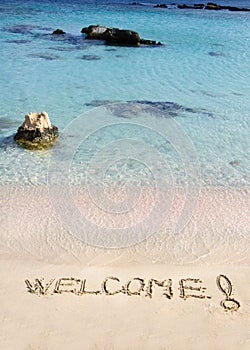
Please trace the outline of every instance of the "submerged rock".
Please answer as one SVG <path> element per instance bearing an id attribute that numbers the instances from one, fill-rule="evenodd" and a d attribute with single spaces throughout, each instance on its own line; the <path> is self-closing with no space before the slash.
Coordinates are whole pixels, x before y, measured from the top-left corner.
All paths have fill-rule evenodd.
<path id="1" fill-rule="evenodd" d="M 28 54 L 27 57 L 38 58 L 43 59 L 49 61 L 60 59 L 60 56 L 54 55 L 45 54 L 41 53 L 36 53 L 38 54 Z"/>
<path id="2" fill-rule="evenodd" d="M 99 60 L 102 58 L 96 55 L 84 55 L 78 58 L 80 58 L 80 59 L 89 61 L 94 60 Z"/>
<path id="3" fill-rule="evenodd" d="M 34 32 L 41 31 L 45 31 L 52 30 L 52 28 L 47 27 L 43 27 L 36 25 L 30 24 L 23 24 L 19 25 L 7 26 L 2 29 L 5 32 L 11 33 L 15 34 L 34 35 Z"/>
<path id="4" fill-rule="evenodd" d="M 55 29 L 57 30 L 53 31 L 52 35 L 62 35 L 67 34 L 61 29 Z"/>
<path id="5" fill-rule="evenodd" d="M 41 28 L 39 26 L 33 25 L 29 25 L 23 24 L 21 25 L 15 25 L 6 27 L 5 26 L 3 30 L 10 33 L 17 34 L 32 34 L 33 30 Z"/>
<path id="6" fill-rule="evenodd" d="M 236 160 L 232 161 L 231 161 L 228 163 L 232 166 L 238 166 L 242 163 L 240 161 Z"/>
<path id="7" fill-rule="evenodd" d="M 39 149 L 46 149 L 52 145 L 57 139 L 59 134 L 56 126 L 52 125 L 46 112 L 39 113 L 36 112 L 25 115 L 25 120 L 23 124 L 19 127 L 14 139 L 19 145 L 27 149 L 32 149 L 30 150 Z"/>
<path id="8" fill-rule="evenodd" d="M 222 52 L 216 52 L 212 51 L 207 54 L 213 57 L 223 57 L 226 55 Z"/>
<path id="9" fill-rule="evenodd" d="M 129 46 L 152 45 L 161 45 L 161 43 L 156 41 L 150 40 L 141 39 L 139 34 L 137 32 L 129 30 L 125 30 L 116 28 L 112 28 L 104 26 L 94 25 L 89 25 L 91 26 L 82 28 L 81 33 L 86 34 L 86 39 L 104 40 L 106 45 Z"/>
<path id="10" fill-rule="evenodd" d="M 33 41 L 29 40 L 7 40 L 4 42 L 8 43 L 21 44 L 31 43 Z"/>

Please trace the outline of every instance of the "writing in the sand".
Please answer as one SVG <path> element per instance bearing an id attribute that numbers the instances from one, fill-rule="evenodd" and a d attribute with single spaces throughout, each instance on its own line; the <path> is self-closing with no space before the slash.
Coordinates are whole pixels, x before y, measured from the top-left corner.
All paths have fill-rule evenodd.
<path id="1" fill-rule="evenodd" d="M 102 295 L 112 296 L 120 294 L 131 296 L 144 296 L 150 298 L 151 300 L 157 288 L 159 289 L 162 295 L 166 298 L 170 300 L 174 297 L 173 283 L 172 279 L 165 279 L 161 280 L 153 278 L 147 279 L 136 277 L 132 278 L 127 283 L 122 283 L 118 277 L 108 276 L 102 282 L 99 289 L 91 290 L 88 287 L 87 279 L 80 279 L 72 277 L 52 279 L 46 283 L 43 278 L 41 279 L 36 278 L 34 282 L 26 279 L 25 282 L 29 292 L 36 295 L 60 294 L 69 293 L 81 296 L 89 294 L 96 295 Z M 207 288 L 203 285 L 203 281 L 197 278 L 187 278 L 179 280 L 178 294 L 177 295 L 185 301 L 189 298 L 204 299 L 212 299 L 212 297 L 207 294 Z M 232 284 L 229 278 L 225 275 L 219 274 L 216 279 L 216 284 L 219 290 L 223 294 L 223 298 L 220 303 L 221 307 L 226 311 L 237 311 L 241 303 L 232 297 Z"/>

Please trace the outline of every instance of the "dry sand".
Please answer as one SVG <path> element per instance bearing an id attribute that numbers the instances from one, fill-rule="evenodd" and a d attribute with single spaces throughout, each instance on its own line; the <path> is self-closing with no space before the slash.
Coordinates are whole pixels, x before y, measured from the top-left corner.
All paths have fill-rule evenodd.
<path id="1" fill-rule="evenodd" d="M 0 224 L 1 239 L 0 254 L 1 258 L 0 269 L 0 341 L 1 349 L 8 350 L 62 350 L 103 349 L 107 350 L 140 349 L 169 349 L 173 350 L 192 349 L 225 349 L 230 350 L 250 348 L 250 306 L 249 287 L 250 283 L 249 222 L 248 208 L 249 192 L 245 190 L 237 190 L 203 189 L 194 215 L 181 234 L 176 237 L 169 228 L 130 248 L 118 249 L 104 249 L 87 246 L 76 237 L 72 236 L 62 228 L 50 202 L 47 190 L 35 188 L 29 190 L 5 187 L 0 189 L 2 218 Z M 55 279 L 44 295 L 39 286 L 39 281 L 44 285 L 52 279 Z M 36 278 L 36 287 L 33 294 L 27 287 L 27 278 L 33 287 Z M 168 219 L 169 223 L 175 216 L 174 211 Z M 156 284 L 165 280 L 163 287 Z M 75 278 L 72 280 L 59 280 L 62 278 Z M 150 282 L 152 286 L 152 294 L 150 299 Z M 112 277 L 107 280 L 106 285 L 102 282 L 108 277 Z M 90 295 L 89 291 L 101 291 Z M 191 288 L 202 288 L 197 291 Z"/>

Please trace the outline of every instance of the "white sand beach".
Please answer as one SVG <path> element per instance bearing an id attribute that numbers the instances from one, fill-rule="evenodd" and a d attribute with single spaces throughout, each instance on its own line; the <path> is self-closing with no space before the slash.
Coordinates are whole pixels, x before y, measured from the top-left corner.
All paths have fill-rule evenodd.
<path id="1" fill-rule="evenodd" d="M 225 266 L 221 265 L 211 266 L 186 266 L 146 265 L 130 263 L 123 265 L 111 264 L 104 267 L 100 265 L 89 267 L 77 264 L 73 265 L 64 264 L 58 265 L 40 261 L 11 259 L 1 261 L 1 345 L 5 350 L 20 349 L 66 349 L 137 349 L 141 347 L 148 350 L 157 349 L 219 349 L 226 347 L 230 350 L 241 349 L 247 350 L 249 346 L 249 268 L 238 266 Z M 28 278 L 32 281 L 36 278 L 44 278 L 47 283 L 51 278 L 59 279 L 73 276 L 79 279 L 86 279 L 88 284 L 88 290 L 97 290 L 101 288 L 101 284 L 106 277 L 111 276 L 118 277 L 121 283 L 109 281 L 109 288 L 115 291 L 118 287 L 135 277 L 145 278 L 145 282 L 152 277 L 160 280 L 171 278 L 173 282 L 173 294 L 172 299 L 168 299 L 163 293 L 162 288 L 155 286 L 152 298 L 146 297 L 144 293 L 128 296 L 127 294 L 105 295 L 64 293 L 60 294 L 53 293 L 54 283 L 49 290 L 47 295 L 28 294 L 24 281 Z M 216 284 L 216 277 L 221 273 L 225 273 L 233 284 L 233 293 L 232 297 L 240 303 L 240 308 L 236 311 L 225 311 L 220 303 L 225 297 Z M 189 278 L 199 278 L 203 282 L 199 284 L 187 282 L 194 287 L 201 286 L 206 288 L 205 295 L 212 297 L 203 299 L 190 297 L 185 300 L 180 297 L 179 280 Z M 186 290 L 186 294 L 201 295 L 198 291 Z M 136 282 L 131 288 L 138 289 Z"/>
<path id="2" fill-rule="evenodd" d="M 249 223 L 248 207 L 249 191 L 243 190 L 202 189 L 197 207 L 191 219 L 176 239 L 169 228 L 163 229 L 143 242 L 132 247 L 119 249 L 95 248 L 87 245 L 63 229 L 53 208 L 46 188 L 13 188 L 1 187 L 1 246 L 0 283 L 1 323 L 0 338 L 1 348 L 6 350 L 85 349 L 192 349 L 248 349 L 250 344 L 249 327 L 250 306 L 249 295 L 250 272 L 249 265 L 249 240 L 247 234 Z M 167 223 L 174 222 L 177 205 L 168 217 Z M 77 190 L 77 204 L 88 202 Z M 47 291 L 37 287 L 37 278 L 43 287 L 52 279 Z M 183 195 L 180 191 L 176 198 L 179 204 Z M 29 281 L 34 291 L 28 288 L 25 280 Z"/>

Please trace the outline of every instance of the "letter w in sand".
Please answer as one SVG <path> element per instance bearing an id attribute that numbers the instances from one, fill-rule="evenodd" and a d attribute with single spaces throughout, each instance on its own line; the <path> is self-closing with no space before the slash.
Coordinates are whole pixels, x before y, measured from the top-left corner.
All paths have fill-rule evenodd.
<path id="1" fill-rule="evenodd" d="M 30 293 L 40 295 L 46 295 L 48 291 L 48 290 L 54 281 L 56 279 L 51 279 L 47 284 L 43 285 L 43 279 L 35 279 L 35 282 L 31 282 L 27 279 L 26 278 L 25 282 Z"/>

